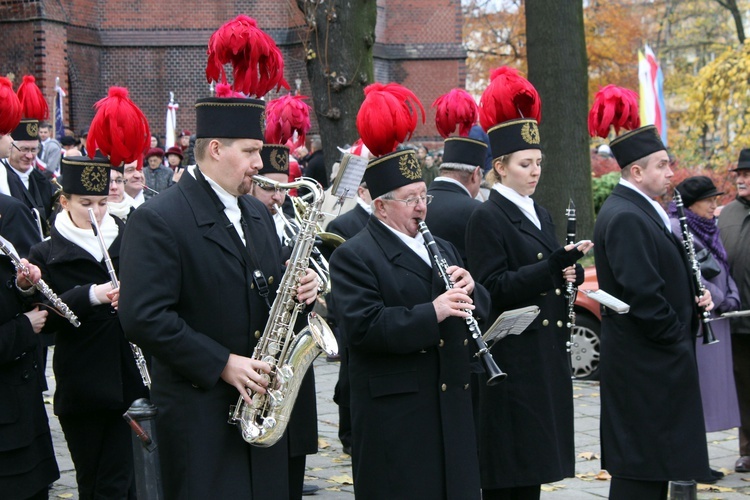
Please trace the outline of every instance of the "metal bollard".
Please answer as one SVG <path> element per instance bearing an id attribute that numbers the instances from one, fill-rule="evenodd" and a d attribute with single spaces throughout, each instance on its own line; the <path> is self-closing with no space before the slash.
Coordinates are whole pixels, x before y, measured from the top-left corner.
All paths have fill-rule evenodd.
<path id="1" fill-rule="evenodd" d="M 697 500 L 697 486 L 695 481 L 672 481 L 670 484 L 670 489 L 669 500 Z"/>
<path id="2" fill-rule="evenodd" d="M 155 419 L 159 409 L 147 399 L 142 398 L 134 401 L 123 417 L 134 431 L 132 442 L 133 446 L 135 479 L 137 496 L 139 500 L 163 500 L 161 470 L 156 436 Z"/>

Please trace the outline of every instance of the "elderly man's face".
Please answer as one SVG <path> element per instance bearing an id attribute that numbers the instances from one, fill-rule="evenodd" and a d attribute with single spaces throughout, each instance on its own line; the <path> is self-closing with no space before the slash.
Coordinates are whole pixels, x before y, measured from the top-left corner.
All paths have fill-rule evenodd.
<path id="1" fill-rule="evenodd" d="M 741 170 L 736 173 L 737 177 L 737 184 L 738 196 L 750 201 L 750 170 L 745 170 Z"/>
<path id="2" fill-rule="evenodd" d="M 39 141 L 35 140 L 30 141 L 14 141 L 11 148 L 9 160 L 12 167 L 19 171 L 24 173 L 33 167 L 36 155 L 39 150 Z"/>

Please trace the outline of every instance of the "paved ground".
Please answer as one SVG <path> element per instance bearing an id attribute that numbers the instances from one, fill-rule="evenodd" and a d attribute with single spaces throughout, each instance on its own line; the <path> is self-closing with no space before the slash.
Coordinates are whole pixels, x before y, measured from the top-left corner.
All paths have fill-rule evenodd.
<path id="1" fill-rule="evenodd" d="M 338 363 L 328 363 L 323 359 L 317 359 L 315 365 L 318 400 L 319 430 L 319 453 L 307 459 L 307 481 L 319 486 L 321 490 L 312 498 L 329 499 L 354 498 L 350 457 L 344 454 L 337 437 L 338 419 L 338 409 L 332 399 L 333 390 L 338 374 Z M 599 419 L 600 405 L 598 383 L 577 381 L 574 384 L 577 465 L 576 477 L 542 487 L 542 500 L 580 500 L 606 498 L 610 481 L 600 479 L 599 442 Z M 732 471 L 738 447 L 737 432 L 733 430 L 708 434 L 709 450 L 712 466 L 728 474 L 714 486 L 699 485 L 699 500 L 742 499 L 750 498 L 750 474 L 737 474 Z M 47 374 L 50 385 L 48 412 L 61 476 L 50 492 L 50 498 L 78 499 L 74 471 L 59 423 L 52 413 L 51 395 L 54 390 L 54 382 L 50 363 Z"/>

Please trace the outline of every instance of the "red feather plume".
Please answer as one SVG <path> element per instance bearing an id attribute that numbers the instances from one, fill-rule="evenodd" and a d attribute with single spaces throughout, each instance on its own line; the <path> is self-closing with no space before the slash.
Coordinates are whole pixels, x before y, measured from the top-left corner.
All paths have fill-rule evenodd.
<path id="1" fill-rule="evenodd" d="M 107 97 L 98 101 L 95 105 L 96 113 L 91 123 L 88 134 L 88 154 L 93 159 L 97 149 L 110 159 L 110 163 L 115 167 L 138 160 L 138 166 L 142 166 L 143 158 L 142 154 L 150 145 L 150 132 L 147 120 L 143 113 L 128 97 L 128 89 L 121 87 L 111 87 Z"/>
<path id="2" fill-rule="evenodd" d="M 245 98 L 244 94 L 236 92 L 232 89 L 231 85 L 225 83 L 221 84 L 221 83 L 216 85 L 215 90 L 215 96 L 221 98 Z"/>
<path id="3" fill-rule="evenodd" d="M 637 93 L 628 89 L 609 84 L 596 93 L 594 101 L 588 117 L 588 124 L 589 132 L 592 137 L 597 136 L 603 138 L 607 138 L 610 132 L 611 127 L 614 127 L 616 135 L 622 130 L 633 130 L 640 127 L 639 100 Z"/>
<path id="4" fill-rule="evenodd" d="M 219 28 L 210 38 L 207 51 L 208 57 L 206 69 L 206 76 L 209 82 L 228 83 L 224 66 L 227 62 L 233 66 L 233 89 L 249 96 L 261 97 L 274 88 L 278 89 L 283 88 L 289 89 L 289 85 L 283 77 L 284 61 L 280 51 L 271 37 L 258 28 L 255 20 L 245 15 L 240 15 Z"/>
<path id="5" fill-rule="evenodd" d="M 531 118 L 541 122 L 541 101 L 538 93 L 533 85 L 526 79 L 521 76 L 516 69 L 505 66 L 492 71 L 490 84 L 481 96 L 479 107 L 479 117 L 481 126 L 487 131 L 493 126 L 506 121 L 522 118 Z"/>
<path id="6" fill-rule="evenodd" d="M 383 84 L 375 83 L 364 88 L 365 98 L 358 112 L 356 125 L 363 142 L 374 156 L 381 156 L 395 151 L 398 145 L 411 137 L 417 125 L 418 115 L 417 108 L 421 111 L 423 124 L 425 120 L 425 111 L 420 101 L 412 91 L 396 83 Z"/>
<path id="7" fill-rule="evenodd" d="M 294 137 L 294 133 L 297 132 L 297 139 L 293 141 L 290 149 L 294 150 L 305 144 L 305 137 L 311 126 L 309 115 L 310 106 L 303 101 L 307 96 L 299 96 L 286 95 L 266 103 L 266 123 L 265 138 L 267 144 L 285 144 Z"/>
<path id="8" fill-rule="evenodd" d="M 42 121 L 49 119 L 49 111 L 47 103 L 41 91 L 35 82 L 35 77 L 30 75 L 25 75 L 22 82 L 17 91 L 17 94 L 22 106 L 22 117 L 28 119 L 34 119 Z"/>
<path id="9" fill-rule="evenodd" d="M 459 136 L 467 137 L 472 126 L 477 122 L 478 112 L 478 107 L 474 99 L 469 93 L 462 89 L 453 89 L 449 92 L 439 97 L 432 105 L 436 110 L 436 124 L 438 132 L 445 138 L 449 137 L 455 130 L 458 125 L 459 128 Z"/>
<path id="10" fill-rule="evenodd" d="M 22 107 L 19 98 L 13 90 L 12 84 L 9 79 L 0 76 L 0 135 L 5 135 L 11 133 L 18 125 L 22 117 Z"/>

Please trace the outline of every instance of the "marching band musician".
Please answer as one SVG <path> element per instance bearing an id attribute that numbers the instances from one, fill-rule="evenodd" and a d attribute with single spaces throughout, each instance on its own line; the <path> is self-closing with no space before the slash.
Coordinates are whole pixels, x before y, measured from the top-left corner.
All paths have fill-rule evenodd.
<path id="1" fill-rule="evenodd" d="M 364 142 L 376 157 L 369 162 L 364 178 L 373 199 L 373 214 L 364 229 L 333 252 L 330 263 L 332 287 L 343 337 L 348 348 L 351 395 L 353 468 L 355 495 L 359 499 L 414 498 L 480 499 L 480 489 L 470 387 L 470 351 L 465 309 L 483 316 L 489 303 L 488 296 L 466 270 L 454 265 L 447 268 L 455 287 L 447 291 L 430 258 L 417 224 L 424 218 L 429 199 L 414 150 L 393 151 L 416 127 L 419 102 L 411 91 L 393 82 L 387 85 L 373 84 L 365 89 L 365 100 L 357 116 L 357 127 Z M 454 246 L 436 238 L 440 249 L 450 263 L 461 263 Z M 396 114 L 398 122 L 387 121 Z"/>
<path id="2" fill-rule="evenodd" d="M 528 500 L 540 498 L 541 485 L 574 476 L 575 471 L 572 383 L 566 342 L 570 334 L 565 326 L 567 319 L 567 301 L 561 292 L 568 280 L 580 284 L 583 280 L 582 266 L 575 264 L 592 245 L 589 241 L 576 248 L 570 245 L 563 248 L 557 241 L 551 215 L 529 197 L 535 192 L 541 173 L 542 154 L 537 122 L 541 105 L 535 89 L 513 69 L 499 68 L 493 72 L 491 83 L 480 99 L 480 122 L 490 136 L 493 164 L 488 176 L 492 188 L 489 199 L 471 214 L 466 234 L 466 245 L 469 268 L 492 296 L 491 320 L 506 310 L 534 305 L 540 308 L 539 315 L 522 334 L 509 336 L 492 347 L 492 354 L 509 378 L 502 383 L 489 388 L 480 375 L 478 406 L 479 455 L 483 498 L 487 500 Z M 520 87 L 532 98 L 527 106 L 517 107 L 511 91 Z M 503 109 L 514 109 L 514 115 L 503 114 Z"/>
<path id="3" fill-rule="evenodd" d="M 280 63 L 281 54 L 271 38 L 256 27 L 255 20 L 240 15 L 211 35 L 209 59 L 222 69 L 227 61 L 257 73 L 260 60 L 246 60 L 251 52 L 265 64 L 261 79 L 245 80 L 241 88 L 196 101 L 195 177 L 186 174 L 176 185 L 133 212 L 128 221 L 121 256 L 121 319 L 128 337 L 152 355 L 152 402 L 160 408 L 156 423 L 160 451 L 164 494 L 166 499 L 240 498 L 263 499 L 288 498 L 288 452 L 285 438 L 269 448 L 254 447 L 244 442 L 236 426 L 227 424 L 228 408 L 237 401 L 238 391 L 248 405 L 253 392 L 265 393 L 265 375 L 271 371 L 267 363 L 250 358 L 269 318 L 269 305 L 281 276 L 280 247 L 269 212 L 257 199 L 248 196 L 255 176 L 262 167 L 264 100 L 229 96 L 240 91 L 260 97 L 271 88 L 284 84 Z M 310 304 L 316 299 L 318 283 L 315 274 L 309 269 L 297 290 L 297 300 Z M 219 48 L 232 32 L 247 43 L 242 50 L 232 51 Z M 253 280 L 253 271 L 260 271 L 268 286 Z M 215 60 L 228 53 L 236 54 L 238 61 Z M 235 72 L 235 85 L 242 81 Z"/>
<path id="4" fill-rule="evenodd" d="M 655 199 L 666 194 L 672 174 L 668 155 L 654 125 L 639 127 L 637 93 L 608 85 L 598 92 L 589 117 L 589 131 L 606 139 L 612 125 L 629 131 L 611 140 L 609 145 L 622 173 L 621 179 L 599 212 L 594 231 L 597 278 L 601 288 L 630 305 L 629 313 L 620 315 L 603 310 L 601 329 L 601 435 L 602 465 L 612 476 L 609 498 L 613 500 L 638 499 L 648 500 L 667 499 L 668 481 L 710 478 L 706 440 L 695 351 L 695 339 L 698 325 L 693 286 L 684 247 L 672 232 L 668 215 Z M 700 298 L 700 306 L 712 307 L 710 292 Z"/>
<path id="5" fill-rule="evenodd" d="M 76 471 L 76 479 L 80 498 L 126 498 L 133 483 L 133 460 L 130 429 L 121 416 L 134 400 L 147 395 L 129 345 L 125 338 L 116 309 L 117 291 L 113 290 L 103 254 L 91 225 L 88 210 L 93 209 L 116 271 L 124 224 L 106 211 L 111 165 L 106 158 L 98 156 L 93 160 L 87 157 L 64 157 L 61 162 L 63 192 L 60 198 L 62 211 L 55 219 L 50 238 L 32 247 L 29 260 L 39 266 L 44 280 L 79 317 L 82 326 L 76 328 L 59 316 L 50 314 L 43 329 L 56 332 L 56 344 L 53 365 L 57 385 L 54 396 L 54 412 L 58 416 Z"/>

